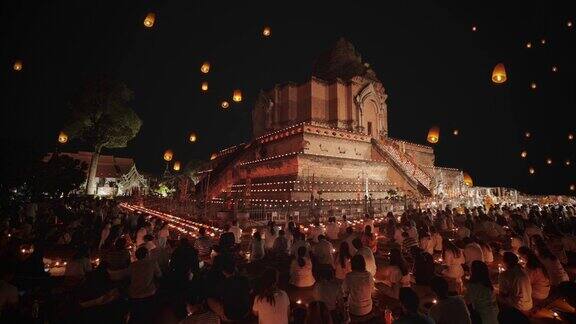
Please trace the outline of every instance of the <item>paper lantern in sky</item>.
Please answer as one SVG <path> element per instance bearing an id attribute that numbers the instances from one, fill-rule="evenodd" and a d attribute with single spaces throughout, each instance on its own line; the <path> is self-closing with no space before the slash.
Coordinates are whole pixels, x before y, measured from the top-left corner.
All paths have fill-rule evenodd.
<path id="1" fill-rule="evenodd" d="M 430 143 L 434 144 L 438 143 L 439 139 L 440 132 L 439 128 L 440 127 L 434 126 L 430 128 L 427 137 L 427 141 Z"/>
<path id="2" fill-rule="evenodd" d="M 150 28 L 154 26 L 155 22 L 155 17 L 156 17 L 155 13 L 154 13 L 150 12 L 152 13 L 148 13 L 145 18 L 143 23 L 146 28 Z"/>
<path id="3" fill-rule="evenodd" d="M 204 81 L 206 82 L 202 82 L 201 86 L 201 90 L 203 91 L 207 91 L 208 89 L 208 82 Z"/>
<path id="4" fill-rule="evenodd" d="M 496 84 L 501 84 L 507 81 L 507 76 L 504 64 L 502 63 L 498 63 L 494 68 L 492 72 L 492 81 Z"/>
<path id="5" fill-rule="evenodd" d="M 197 137 L 196 133 L 192 132 L 194 133 L 191 133 L 189 137 L 189 141 L 192 143 L 195 143 L 197 141 Z"/>
<path id="6" fill-rule="evenodd" d="M 173 151 L 171 150 L 166 150 L 163 155 L 163 159 L 167 162 L 171 161 L 173 158 Z"/>
<path id="7" fill-rule="evenodd" d="M 175 161 L 177 162 L 174 162 L 173 169 L 175 171 L 179 171 L 181 167 L 181 163 L 179 161 Z"/>
<path id="8" fill-rule="evenodd" d="M 473 186 L 473 181 L 471 177 L 468 173 L 464 172 L 463 175 L 463 180 L 465 185 L 471 187 Z"/>
<path id="9" fill-rule="evenodd" d="M 204 62 L 201 66 L 201 72 L 207 74 L 205 73 L 209 73 L 210 69 L 210 63 L 208 62 Z"/>
<path id="10" fill-rule="evenodd" d="M 262 34 L 263 36 L 268 37 L 271 35 L 271 28 L 267 26 L 263 28 Z"/>
<path id="11" fill-rule="evenodd" d="M 241 90 L 237 90 L 239 89 L 233 91 L 233 101 L 236 102 L 241 102 L 242 100 L 242 95 Z"/>
<path id="12" fill-rule="evenodd" d="M 58 142 L 62 144 L 64 144 L 68 142 L 68 135 L 62 131 L 61 131 L 58 136 Z"/>
<path id="13" fill-rule="evenodd" d="M 221 103 L 221 107 L 225 109 L 227 109 L 229 106 L 229 102 L 227 101 L 222 101 Z"/>
<path id="14" fill-rule="evenodd" d="M 19 72 L 17 71 L 21 71 L 23 69 L 23 65 L 22 61 L 18 59 L 19 60 L 15 60 L 13 64 L 13 70 Z"/>

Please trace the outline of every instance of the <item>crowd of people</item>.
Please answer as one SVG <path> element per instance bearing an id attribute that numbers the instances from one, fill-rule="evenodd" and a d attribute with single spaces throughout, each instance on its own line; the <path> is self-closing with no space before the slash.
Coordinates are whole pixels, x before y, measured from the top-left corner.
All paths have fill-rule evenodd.
<path id="1" fill-rule="evenodd" d="M 339 323 L 522 323 L 561 297 L 568 305 L 576 306 L 575 286 L 570 270 L 576 259 L 576 213 L 573 206 L 497 205 L 489 207 L 430 209 L 409 209 L 400 214 L 366 215 L 360 220 L 332 216 L 300 224 L 290 219 L 284 224 L 269 223 L 265 226 L 247 228 L 233 219 L 222 224 L 218 235 L 208 227 L 199 227 L 194 236 L 183 236 L 166 222 L 156 217 L 120 208 L 117 201 L 77 198 L 26 204 L 2 219 L 0 249 L 0 319 L 1 323 L 41 321 L 64 323 L 93 322 L 126 323 Z M 554 309 L 553 315 L 568 320 L 573 314 Z M 63 266 L 64 271 L 57 275 L 55 269 Z"/>

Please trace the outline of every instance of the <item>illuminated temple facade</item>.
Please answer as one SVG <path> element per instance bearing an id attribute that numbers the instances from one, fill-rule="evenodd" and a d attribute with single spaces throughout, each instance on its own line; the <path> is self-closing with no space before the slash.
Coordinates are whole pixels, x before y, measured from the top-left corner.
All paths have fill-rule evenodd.
<path id="1" fill-rule="evenodd" d="M 388 131 L 388 118 L 387 95 L 384 87 L 367 64 L 363 63 L 352 44 L 341 38 L 334 47 L 320 56 L 314 65 L 311 79 L 301 84 L 285 83 L 260 93 L 252 111 L 253 137 L 249 143 L 238 145 L 221 151 L 212 155 L 210 180 L 206 176 L 200 184 L 209 198 L 249 206 L 268 202 L 272 206 L 287 206 L 285 203 L 319 201 L 345 204 L 350 201 L 382 200 L 394 196 L 404 196 L 420 199 L 433 196 L 455 197 L 462 194 L 464 188 L 462 172 L 455 169 L 439 168 L 434 165 L 434 151 L 432 147 L 390 138 Z"/>

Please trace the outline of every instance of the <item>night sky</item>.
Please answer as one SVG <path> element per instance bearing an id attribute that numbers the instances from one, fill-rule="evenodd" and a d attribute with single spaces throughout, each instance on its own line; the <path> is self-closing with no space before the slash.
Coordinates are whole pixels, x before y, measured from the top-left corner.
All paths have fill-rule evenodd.
<path id="1" fill-rule="evenodd" d="M 2 137 L 15 141 L 27 140 L 46 151 L 54 149 L 59 130 L 63 128 L 69 109 L 69 101 L 85 80 L 102 74 L 124 82 L 136 93 L 131 105 L 144 122 L 140 133 L 126 149 L 104 151 L 119 156 L 132 156 L 143 172 L 158 172 L 163 169 L 162 152 L 168 148 L 174 149 L 177 160 L 206 159 L 215 151 L 250 139 L 250 112 L 258 91 L 287 81 L 302 82 L 310 78 L 312 63 L 321 52 L 331 47 L 340 36 L 349 39 L 378 75 L 388 93 L 389 124 L 391 137 L 425 144 L 428 129 L 435 124 L 441 127 L 440 141 L 435 147 L 437 165 L 464 169 L 480 186 L 509 186 L 533 193 L 569 193 L 569 185 L 576 182 L 576 140 L 568 141 L 568 133 L 576 134 L 576 12 L 567 6 L 570 1 L 540 1 L 537 5 L 519 4 L 507 9 L 497 2 L 467 8 L 444 1 L 308 1 L 304 2 L 208 1 L 54 1 L 20 0 L 2 2 L 0 64 Z M 505 63 L 509 81 L 502 85 L 494 85 L 490 79 L 492 69 L 499 62 Z M 147 12 L 156 12 L 155 26 L 149 29 L 142 25 Z M 232 90 L 242 89 L 244 101 L 232 104 Z M 88 148 L 73 140 L 64 150 L 71 151 Z M 199 69 L 203 61 L 211 62 L 210 74 L 202 74 Z M 12 68 L 15 59 L 23 60 L 23 71 L 15 72 Z M 191 131 L 198 133 L 199 141 L 193 145 L 187 141 Z M 200 92 L 200 83 L 209 81 L 209 93 Z M 271 37 L 262 37 L 263 26 L 271 26 Z M 229 110 L 221 109 L 219 103 L 225 99 L 231 102 Z M 529 151 L 526 160 L 519 157 L 523 149 Z M 529 165 L 536 169 L 535 175 L 528 175 Z M 451 135 L 455 127 L 461 132 L 458 137 Z M 528 140 L 523 137 L 527 130 L 533 136 Z M 545 164 L 548 157 L 553 158 L 552 166 Z M 566 158 L 572 161 L 570 168 L 564 165 Z M 530 86 L 533 81 L 538 85 L 534 91 Z"/>

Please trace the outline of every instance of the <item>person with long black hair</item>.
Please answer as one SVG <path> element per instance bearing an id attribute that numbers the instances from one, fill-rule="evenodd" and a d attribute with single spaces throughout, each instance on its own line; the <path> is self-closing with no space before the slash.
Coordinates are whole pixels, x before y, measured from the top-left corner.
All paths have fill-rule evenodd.
<path id="1" fill-rule="evenodd" d="M 343 279 L 347 276 L 345 275 L 351 271 L 351 260 L 352 256 L 350 255 L 348 243 L 346 241 L 342 241 L 339 246 L 339 250 L 334 259 L 335 277 L 340 280 L 345 280 Z"/>
<path id="2" fill-rule="evenodd" d="M 258 290 L 254 299 L 254 303 L 252 309 L 260 324 L 266 324 L 270 323 L 277 324 L 288 324 L 290 308 L 290 301 L 286 292 L 278 288 L 278 271 L 273 268 L 267 268 L 264 272 L 261 278 L 260 278 Z"/>
<path id="3" fill-rule="evenodd" d="M 526 261 L 525 270 L 529 277 L 532 287 L 532 298 L 537 301 L 538 300 L 543 300 L 547 298 L 550 292 L 550 280 L 546 269 L 542 263 L 530 248 L 524 246 L 519 249 L 519 253 Z"/>
<path id="4" fill-rule="evenodd" d="M 470 269 L 471 275 L 466 287 L 465 300 L 472 305 L 473 310 L 480 316 L 482 324 L 498 324 L 498 316 L 499 310 L 494 290 L 489 274 L 489 270 L 486 264 L 481 261 L 472 261 Z"/>
<path id="5" fill-rule="evenodd" d="M 306 247 L 300 246 L 297 251 L 296 259 L 292 261 L 290 269 L 290 284 L 300 288 L 311 287 L 315 282 L 312 271 L 312 263 L 308 255 L 308 251 Z"/>

